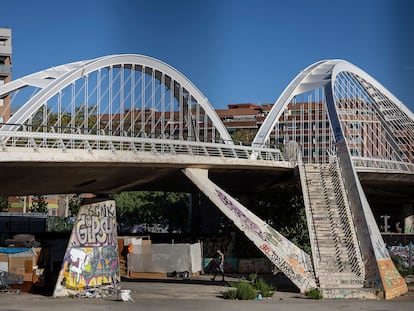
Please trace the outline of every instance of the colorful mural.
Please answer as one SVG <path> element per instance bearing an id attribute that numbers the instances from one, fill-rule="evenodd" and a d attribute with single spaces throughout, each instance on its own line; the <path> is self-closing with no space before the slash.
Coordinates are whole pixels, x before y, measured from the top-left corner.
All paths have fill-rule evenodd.
<path id="1" fill-rule="evenodd" d="M 404 279 L 395 267 L 390 257 L 389 259 L 384 259 L 378 260 L 378 264 L 379 270 L 383 285 L 385 297 L 385 299 L 390 299 L 394 297 L 399 296 L 400 294 L 408 291 L 407 285 Z"/>
<path id="2" fill-rule="evenodd" d="M 398 256 L 402 261 L 407 269 L 410 270 L 414 269 L 414 245 L 411 241 L 408 245 L 403 245 L 401 244 L 397 246 L 387 246 L 388 251 L 391 256 Z"/>
<path id="3" fill-rule="evenodd" d="M 54 296 L 66 296 L 93 287 L 98 287 L 102 285 L 112 285 L 116 286 L 120 281 L 119 263 L 117 241 L 116 210 L 115 202 L 112 200 L 84 205 L 80 208 L 65 255 L 54 293 Z"/>

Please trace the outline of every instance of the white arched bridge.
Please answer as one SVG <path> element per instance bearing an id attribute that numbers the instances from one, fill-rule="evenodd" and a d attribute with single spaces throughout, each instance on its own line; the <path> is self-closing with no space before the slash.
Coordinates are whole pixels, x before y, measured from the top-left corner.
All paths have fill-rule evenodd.
<path id="1" fill-rule="evenodd" d="M 327 60 L 318 62 L 301 71 L 280 96 L 267 116 L 250 146 L 237 145 L 205 96 L 181 72 L 158 60 L 140 55 L 114 55 L 62 65 L 29 75 L 0 86 L 0 97 L 3 103 L 0 128 L 0 194 L 4 195 L 90 192 L 99 193 L 112 193 L 125 190 L 152 189 L 187 191 L 198 188 L 256 244 L 267 257 L 303 291 L 317 287 L 328 297 L 372 295 L 380 289 L 388 299 L 407 291 L 407 286 L 395 268 L 388 254 L 361 184 L 361 176 L 393 181 L 412 186 L 414 178 L 414 114 L 376 80 L 354 65 L 341 60 Z M 291 175 L 296 168 L 299 172 L 305 205 L 312 250 L 311 256 L 304 252 L 252 213 L 229 194 L 247 189 L 271 188 L 281 176 Z"/>

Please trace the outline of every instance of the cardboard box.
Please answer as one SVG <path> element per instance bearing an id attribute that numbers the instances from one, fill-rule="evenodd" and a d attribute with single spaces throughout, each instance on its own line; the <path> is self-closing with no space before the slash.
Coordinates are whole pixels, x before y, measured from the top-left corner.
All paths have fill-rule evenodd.
<path id="1" fill-rule="evenodd" d="M 8 260 L 9 256 L 7 254 L 1 253 L 0 254 L 0 262 L 7 262 L 8 264 Z"/>
<path id="2" fill-rule="evenodd" d="M 9 272 L 15 273 L 24 277 L 24 281 L 32 282 L 33 269 L 34 263 L 36 260 L 36 256 L 26 256 L 22 257 L 10 256 L 9 259 Z"/>
<path id="3" fill-rule="evenodd" d="M 43 282 L 44 278 L 43 279 L 44 269 L 42 268 L 37 268 L 33 270 L 32 278 L 32 282 L 35 284 L 40 285 L 38 286 L 43 286 Z"/>

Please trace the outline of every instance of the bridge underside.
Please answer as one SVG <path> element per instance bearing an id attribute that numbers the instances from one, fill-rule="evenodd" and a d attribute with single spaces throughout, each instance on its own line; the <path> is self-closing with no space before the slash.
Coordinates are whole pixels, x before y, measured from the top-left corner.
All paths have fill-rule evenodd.
<path id="1" fill-rule="evenodd" d="M 0 179 L 0 195 L 15 195 L 75 193 L 92 193 L 99 194 L 118 193 L 124 191 L 167 191 L 192 193 L 200 190 L 182 173 L 183 165 L 162 165 L 158 163 L 137 164 L 127 163 L 72 163 L 30 162 L 7 162 L 0 165 L 1 170 Z M 271 195 L 285 185 L 299 184 L 298 174 L 295 169 L 281 167 L 277 168 L 231 168 L 219 166 L 209 166 L 209 177 L 217 184 L 230 193 L 259 193 L 263 195 Z M 414 174 L 369 173 L 361 172 L 359 175 L 361 182 L 374 213 L 378 218 L 382 215 L 389 215 L 397 221 L 401 219 L 402 209 L 405 203 L 411 201 L 414 184 Z M 392 223 L 393 230 L 396 224 Z"/>
<path id="2" fill-rule="evenodd" d="M 185 192 L 190 193 L 198 190 L 194 185 L 181 171 L 185 167 L 178 165 L 169 165 L 133 163 L 126 164 L 112 163 L 79 163 L 13 162 L 0 164 L 1 173 L 0 178 L 0 195 L 14 195 L 76 193 L 94 193 L 99 194 L 118 193 L 122 191 L 152 190 L 157 191 Z M 254 192 L 269 191 L 283 184 L 295 182 L 294 170 L 286 168 L 233 168 L 214 166 L 209 166 L 210 178 L 229 192 Z"/>

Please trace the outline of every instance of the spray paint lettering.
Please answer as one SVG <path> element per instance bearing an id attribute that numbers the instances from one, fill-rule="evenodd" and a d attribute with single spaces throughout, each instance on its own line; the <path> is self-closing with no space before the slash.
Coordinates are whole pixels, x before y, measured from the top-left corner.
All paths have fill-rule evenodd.
<path id="1" fill-rule="evenodd" d="M 219 199 L 224 203 L 226 207 L 232 211 L 241 221 L 247 228 L 251 230 L 258 236 L 263 240 L 264 239 L 263 234 L 259 226 L 250 219 L 229 199 L 220 191 L 216 189 L 215 190 Z"/>
<path id="2" fill-rule="evenodd" d="M 82 211 L 78 217 L 78 221 L 76 225 L 76 236 L 80 246 L 89 245 L 87 246 L 111 245 L 115 245 L 116 221 L 114 217 L 115 213 L 115 206 L 106 206 L 98 205 L 94 208 L 89 206 Z"/>

